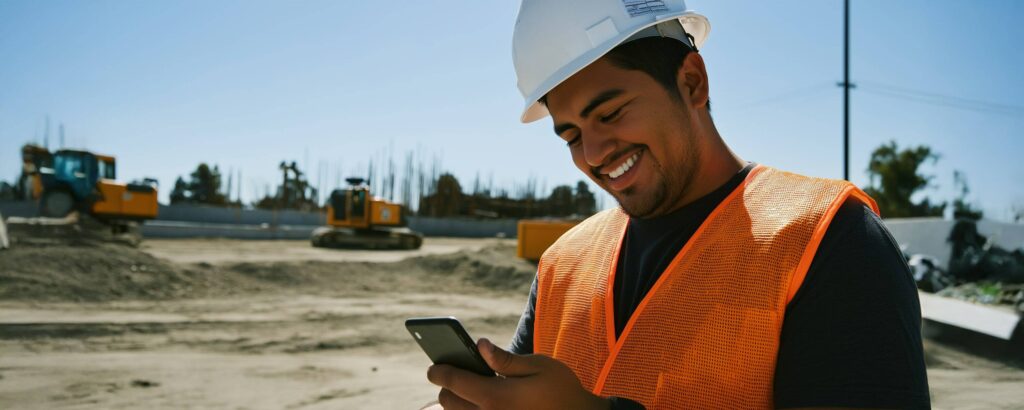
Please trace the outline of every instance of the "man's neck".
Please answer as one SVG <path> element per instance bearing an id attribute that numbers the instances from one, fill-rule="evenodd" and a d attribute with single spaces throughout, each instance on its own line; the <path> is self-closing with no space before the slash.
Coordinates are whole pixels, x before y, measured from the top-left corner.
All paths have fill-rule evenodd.
<path id="1" fill-rule="evenodd" d="M 697 169 L 689 183 L 689 189 L 671 210 L 677 210 L 705 196 L 724 184 L 731 178 L 743 169 L 747 163 L 727 146 L 709 117 L 704 118 L 706 126 L 707 134 L 703 140 L 706 141 Z"/>

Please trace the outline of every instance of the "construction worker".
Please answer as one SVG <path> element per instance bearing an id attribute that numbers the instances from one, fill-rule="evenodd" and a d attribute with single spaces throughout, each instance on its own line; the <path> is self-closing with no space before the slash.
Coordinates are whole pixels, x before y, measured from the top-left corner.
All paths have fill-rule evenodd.
<path id="1" fill-rule="evenodd" d="M 710 116 L 708 76 L 699 51 L 710 30 L 707 18 L 686 9 L 682 0 L 523 0 L 515 28 L 513 46 L 518 85 L 527 102 L 521 119 L 526 123 L 550 115 L 577 168 L 617 199 L 619 207 L 598 213 L 564 234 L 544 255 L 509 352 L 482 338 L 477 344 L 483 357 L 501 377 L 483 377 L 451 366 L 433 365 L 426 376 L 441 389 L 438 400 L 445 409 L 536 409 L 926 408 L 930 406 L 920 332 L 920 309 L 914 282 L 897 246 L 879 218 L 874 201 L 849 182 L 805 177 L 743 160 L 727 146 Z"/>

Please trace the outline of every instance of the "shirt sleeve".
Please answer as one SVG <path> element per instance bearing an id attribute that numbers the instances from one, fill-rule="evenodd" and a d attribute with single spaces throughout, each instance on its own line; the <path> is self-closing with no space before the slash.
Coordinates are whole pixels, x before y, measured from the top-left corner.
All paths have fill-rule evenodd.
<path id="1" fill-rule="evenodd" d="M 509 347 L 509 351 L 516 354 L 533 354 L 533 327 L 535 311 L 537 288 L 538 287 L 536 276 L 531 286 L 527 303 L 521 316 L 516 330 Z"/>
<path id="2" fill-rule="evenodd" d="M 880 219 L 864 205 L 856 201 L 847 201 L 836 214 L 822 241 L 801 287 L 787 308 L 783 323 L 774 384 L 774 400 L 777 408 L 813 407 L 930 408 L 930 403 L 921 336 L 921 313 L 916 287 L 902 253 Z"/>

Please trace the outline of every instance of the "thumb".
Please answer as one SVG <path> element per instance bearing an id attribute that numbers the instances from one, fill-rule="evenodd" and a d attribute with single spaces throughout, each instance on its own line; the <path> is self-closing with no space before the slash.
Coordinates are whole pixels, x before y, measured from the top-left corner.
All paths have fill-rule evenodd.
<path id="1" fill-rule="evenodd" d="M 518 355 L 509 352 L 496 346 L 486 338 L 481 338 L 478 342 L 478 348 L 483 358 L 494 371 L 504 376 L 527 376 L 538 372 L 539 366 L 531 360 L 531 356 Z"/>

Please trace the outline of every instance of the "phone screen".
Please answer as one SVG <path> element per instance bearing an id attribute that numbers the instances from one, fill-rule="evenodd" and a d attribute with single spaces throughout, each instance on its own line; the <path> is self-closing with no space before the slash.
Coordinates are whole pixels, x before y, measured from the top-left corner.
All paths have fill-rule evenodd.
<path id="1" fill-rule="evenodd" d="M 480 355 L 475 342 L 464 329 L 458 320 L 453 317 L 429 317 L 425 318 L 412 318 L 405 321 L 406 327 L 414 339 L 435 364 L 448 364 L 486 376 L 494 376 L 495 372 L 489 367 Z"/>

